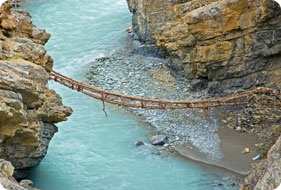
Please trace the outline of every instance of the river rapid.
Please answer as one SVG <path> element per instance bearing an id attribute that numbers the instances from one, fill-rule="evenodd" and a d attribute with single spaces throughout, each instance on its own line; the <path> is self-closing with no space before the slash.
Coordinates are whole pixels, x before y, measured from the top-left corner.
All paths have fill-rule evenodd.
<path id="1" fill-rule="evenodd" d="M 102 110 L 102 103 L 86 96 L 70 90 L 60 85 L 50 81 L 49 87 L 57 91 L 62 97 L 65 105 L 71 106 L 75 112 L 67 121 L 58 124 L 59 131 L 51 141 L 47 156 L 42 160 L 40 164 L 31 171 L 30 177 L 35 183 L 35 187 L 45 190 L 154 190 L 205 190 L 238 189 L 236 176 L 224 170 L 188 161 L 173 155 L 162 156 L 151 146 L 136 147 L 135 143 L 139 138 L 148 143 L 151 135 L 149 128 L 141 121 L 129 112 L 107 105 L 108 118 Z M 46 29 L 52 36 L 46 46 L 47 51 L 55 61 L 54 70 L 80 81 L 85 81 L 85 73 L 90 69 L 90 63 L 97 58 L 109 55 L 123 46 L 128 37 L 125 31 L 131 23 L 131 17 L 125 0 L 31 0 L 24 4 L 21 8 L 29 12 L 33 18 L 33 23 L 39 27 Z"/>

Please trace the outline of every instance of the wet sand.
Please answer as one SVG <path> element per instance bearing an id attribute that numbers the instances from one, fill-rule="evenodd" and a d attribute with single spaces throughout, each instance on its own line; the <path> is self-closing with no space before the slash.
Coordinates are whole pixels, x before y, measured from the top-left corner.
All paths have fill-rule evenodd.
<path id="1" fill-rule="evenodd" d="M 217 132 L 220 138 L 221 142 L 220 144 L 221 150 L 224 156 L 221 160 L 210 160 L 206 155 L 202 153 L 195 147 L 190 143 L 185 144 L 176 146 L 175 148 L 178 153 L 186 158 L 212 165 L 223 168 L 227 169 L 234 172 L 242 175 L 246 175 L 249 171 L 251 169 L 251 165 L 254 161 L 251 159 L 257 155 L 256 149 L 254 146 L 254 144 L 258 143 L 258 139 L 252 134 L 246 133 L 240 133 L 226 127 L 221 126 Z M 242 152 L 247 146 L 251 152 L 243 154 Z"/>

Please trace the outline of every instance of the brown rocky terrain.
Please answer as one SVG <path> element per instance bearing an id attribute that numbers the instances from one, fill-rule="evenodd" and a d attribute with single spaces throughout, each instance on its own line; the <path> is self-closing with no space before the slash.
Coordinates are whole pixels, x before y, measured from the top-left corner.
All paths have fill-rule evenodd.
<path id="1" fill-rule="evenodd" d="M 22 180 L 20 183 L 15 180 L 13 176 L 14 170 L 14 168 L 11 163 L 5 160 L 1 159 L 0 160 L 0 189 L 4 189 L 3 188 L 10 190 L 35 190 L 35 188 L 32 188 L 33 182 L 32 182 L 29 180 Z"/>
<path id="2" fill-rule="evenodd" d="M 171 59 L 171 67 L 188 78 L 203 81 L 210 92 L 222 94 L 230 93 L 234 91 L 247 89 L 257 86 L 264 86 L 281 89 L 281 9 L 273 0 L 175 0 L 171 1 L 159 0 L 127 0 L 130 10 L 133 14 L 133 28 L 136 38 L 147 44 L 155 44 L 167 52 Z M 55 123 L 66 120 L 73 110 L 62 105 L 61 97 L 46 87 L 53 62 L 44 47 L 51 35 L 33 25 L 30 15 L 24 11 L 12 10 L 10 2 L 5 2 L 0 9 L 0 149 L 0 157 L 12 162 L 1 161 L 0 180 L 2 185 L 16 189 L 30 188 L 28 180 L 18 184 L 11 175 L 20 178 L 25 178 L 27 170 L 37 164 L 45 155 L 50 141 L 57 129 Z M 280 109 L 278 102 L 254 101 L 261 97 L 253 98 L 253 103 L 240 113 L 239 118 L 239 126 L 231 126 L 237 130 L 254 132 L 265 140 L 265 144 L 261 151 L 264 151 L 264 156 L 259 163 L 255 164 L 250 174 L 245 178 L 245 182 L 241 189 L 274 189 L 280 182 L 280 149 L 281 145 L 280 136 Z M 277 101 L 281 97 L 274 97 Z"/>
<path id="3" fill-rule="evenodd" d="M 280 119 L 281 111 L 280 107 L 281 105 L 281 98 L 280 94 L 278 95 L 255 95 L 250 97 L 249 104 L 243 109 L 237 111 L 234 115 L 234 112 L 230 112 L 227 118 L 228 118 L 227 126 L 236 130 L 240 132 L 253 133 L 257 136 L 260 141 L 256 146 L 257 151 L 261 157 L 260 161 L 252 164 L 252 169 L 250 173 L 244 178 L 244 183 L 241 187 L 242 190 L 275 189 L 281 182 L 281 157 L 280 153 L 281 141 L 281 117 Z"/>
<path id="4" fill-rule="evenodd" d="M 251 173 L 245 178 L 244 183 L 241 187 L 240 189 L 243 190 L 259 190 L 263 189 L 270 190 L 276 189 L 280 184 L 281 180 L 281 169 L 280 171 L 281 163 L 281 154 L 280 156 L 281 150 L 280 151 L 281 145 L 281 135 L 276 142 L 271 148 L 267 154 L 267 159 L 263 159 L 259 162 L 253 165 Z"/>
<path id="5" fill-rule="evenodd" d="M 190 90 L 207 90 L 212 94 L 221 95 L 230 94 L 237 91 L 241 91 L 261 86 L 281 90 L 281 8 L 274 0 L 175 0 L 171 1 L 161 0 L 127 0 L 129 8 L 133 14 L 132 25 L 135 39 L 139 40 L 150 47 L 155 45 L 161 53 L 165 52 L 171 61 L 171 69 L 191 80 Z M 259 162 L 254 164 L 251 171 L 246 177 L 241 189 L 245 190 L 256 189 L 274 189 L 281 183 L 280 140 L 280 129 L 281 123 L 280 110 L 280 96 L 265 95 L 251 97 L 249 105 L 238 111 L 229 110 L 227 126 L 240 132 L 253 133 L 264 141 L 259 146 L 261 158 Z"/>
<path id="6" fill-rule="evenodd" d="M 11 9 L 11 1 L 4 2 L 0 9 L 0 158 L 10 161 L 15 169 L 13 175 L 17 178 L 25 178 L 29 169 L 37 164 L 46 154 L 49 143 L 54 134 L 57 130 L 55 123 L 65 120 L 72 112 L 71 108 L 64 106 L 60 97 L 55 91 L 48 89 L 47 85 L 50 71 L 52 70 L 53 62 L 52 58 L 46 52 L 44 45 L 51 36 L 43 30 L 38 28 L 32 24 L 32 20 L 29 14 L 23 11 Z"/>
<path id="7" fill-rule="evenodd" d="M 133 19 L 132 21 L 135 38 L 147 44 L 155 44 L 165 50 L 171 58 L 172 62 L 171 66 L 190 79 L 200 79 L 208 84 L 208 90 L 213 93 L 225 94 L 236 90 L 245 89 L 249 89 L 255 86 L 264 86 L 276 88 L 281 88 L 281 80 L 280 76 L 281 68 L 281 10 L 279 5 L 273 0 L 179 0 L 172 1 L 160 0 L 151 1 L 149 0 L 127 0 L 130 10 L 133 14 Z"/>

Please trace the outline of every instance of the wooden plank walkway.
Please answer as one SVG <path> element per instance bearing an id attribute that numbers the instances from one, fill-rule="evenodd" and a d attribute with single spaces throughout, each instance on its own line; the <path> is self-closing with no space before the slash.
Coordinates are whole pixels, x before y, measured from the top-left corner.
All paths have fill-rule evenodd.
<path id="1" fill-rule="evenodd" d="M 182 109 L 195 108 L 208 109 L 212 107 L 225 106 L 234 106 L 243 105 L 247 104 L 248 97 L 254 94 L 276 94 L 280 95 L 280 93 L 272 90 L 264 90 L 263 88 L 259 88 L 247 91 L 229 96 L 217 98 L 213 98 L 197 100 L 185 101 L 180 101 L 164 100 L 143 98 L 134 96 L 130 96 L 104 90 L 82 83 L 67 77 L 55 71 L 51 71 L 49 78 L 57 82 L 74 90 L 76 90 L 96 99 L 100 100 L 104 103 L 105 102 L 122 106 L 134 108 L 159 109 Z M 277 103 L 280 104 L 280 101 L 277 100 Z M 273 101 L 276 102 L 276 100 Z"/>

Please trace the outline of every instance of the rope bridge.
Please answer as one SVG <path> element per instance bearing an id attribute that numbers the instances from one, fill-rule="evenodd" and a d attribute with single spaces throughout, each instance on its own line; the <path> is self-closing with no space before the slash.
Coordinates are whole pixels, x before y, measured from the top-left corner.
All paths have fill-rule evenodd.
<path id="1" fill-rule="evenodd" d="M 275 94 L 280 95 L 280 93 L 272 90 L 265 90 L 261 88 L 251 90 L 229 96 L 217 98 L 213 98 L 197 100 L 185 101 L 178 101 L 164 100 L 143 98 L 134 96 L 130 96 L 108 91 L 97 88 L 72 79 L 61 74 L 55 71 L 51 71 L 49 78 L 65 86 L 83 93 L 89 96 L 102 101 L 104 106 L 104 102 L 122 106 L 134 108 L 161 109 L 182 109 L 195 108 L 208 109 L 212 107 L 225 106 L 235 106 L 247 104 L 247 102 L 242 102 L 238 100 L 241 100 L 254 94 Z M 280 100 L 270 98 L 268 101 L 273 101 L 277 103 L 281 106 Z"/>

